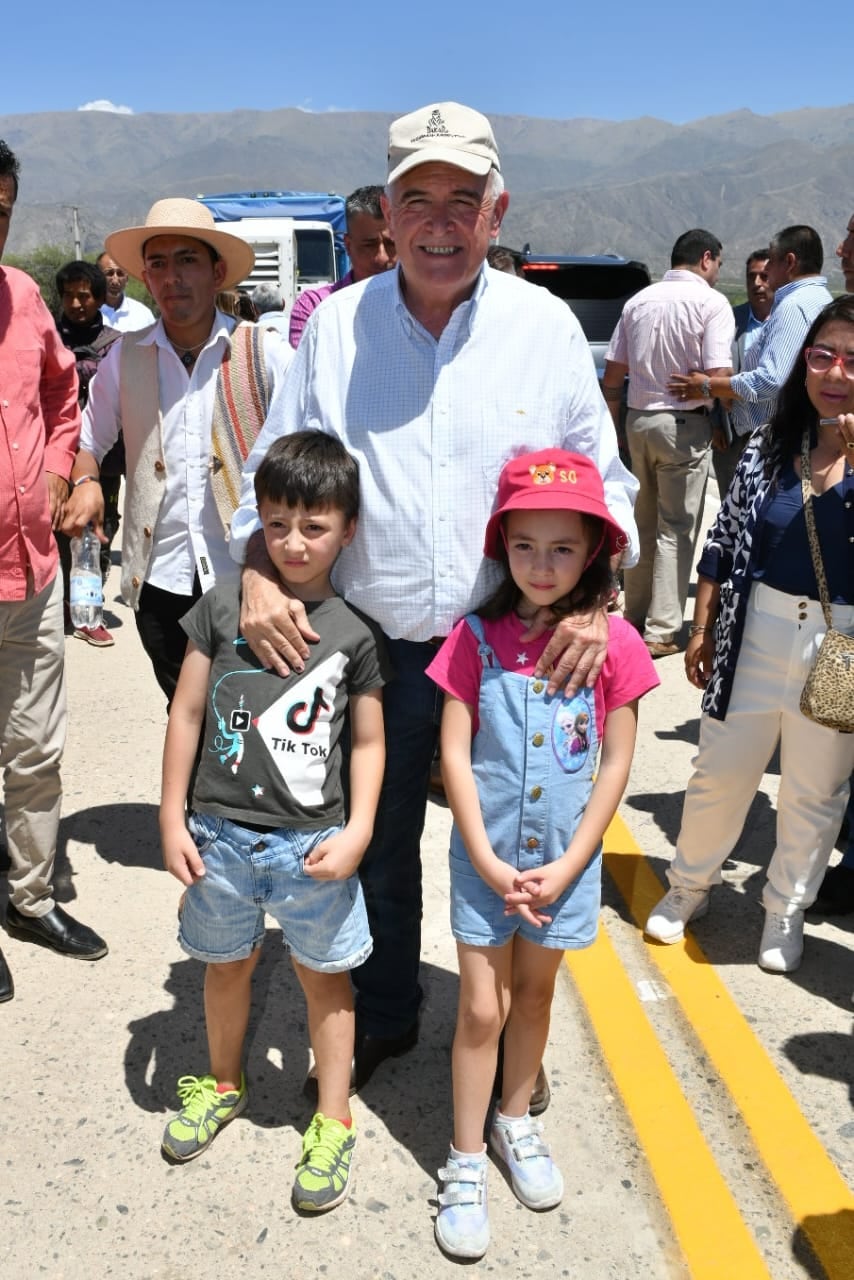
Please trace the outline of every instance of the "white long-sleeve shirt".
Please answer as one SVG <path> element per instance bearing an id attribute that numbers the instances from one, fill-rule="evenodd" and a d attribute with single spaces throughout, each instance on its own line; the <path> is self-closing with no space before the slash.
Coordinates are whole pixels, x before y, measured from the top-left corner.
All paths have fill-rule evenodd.
<path id="1" fill-rule="evenodd" d="M 545 290 L 484 267 L 471 298 L 457 307 L 438 341 L 411 316 L 400 293 L 399 268 L 340 291 L 321 303 L 309 320 L 301 342 L 245 468 L 241 505 L 232 522 L 231 555 L 242 561 L 249 536 L 259 527 L 253 489 L 254 472 L 270 444 L 280 436 L 309 426 L 340 438 L 360 464 L 361 512 L 356 539 L 343 551 L 332 576 L 339 591 L 393 637 L 420 640 L 448 634 L 459 617 L 483 601 L 496 581 L 497 565 L 482 558 L 484 531 L 494 505 L 500 469 L 511 456 L 553 445 L 592 457 L 603 475 L 609 508 L 630 539 L 629 563 L 637 558 L 637 535 L 632 510 L 637 483 L 619 460 L 614 427 L 598 386 L 593 360 L 582 330 L 567 305 Z"/>
<path id="2" fill-rule="evenodd" d="M 218 580 L 236 580 L 235 566 L 228 551 L 210 483 L 211 433 L 217 377 L 235 320 L 217 311 L 211 333 L 189 372 L 180 361 L 160 322 L 140 342 L 156 345 L 159 394 L 167 472 L 165 492 L 155 528 L 152 554 L 145 580 L 152 585 L 176 594 L 191 595 L 196 572 L 205 591 Z M 115 442 L 121 429 L 120 364 L 122 342 L 116 342 L 104 357 L 90 385 L 79 446 L 92 453 L 99 463 Z M 291 349 L 272 334 L 265 338 L 264 347 L 268 378 L 273 389 L 279 387 L 292 357 Z"/>

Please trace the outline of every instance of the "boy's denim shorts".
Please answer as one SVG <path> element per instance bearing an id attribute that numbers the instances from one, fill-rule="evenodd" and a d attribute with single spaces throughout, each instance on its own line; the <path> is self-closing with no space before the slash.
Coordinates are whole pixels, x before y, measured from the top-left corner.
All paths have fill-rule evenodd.
<path id="1" fill-rule="evenodd" d="M 284 942 L 298 962 L 313 971 L 333 973 L 352 970 L 370 955 L 372 944 L 362 889 L 357 874 L 345 880 L 316 880 L 304 872 L 304 859 L 316 845 L 341 828 L 304 831 L 283 828 L 259 833 L 212 814 L 191 813 L 188 826 L 204 862 L 205 876 L 188 887 L 180 913 L 178 942 L 189 955 L 208 963 L 224 963 L 247 958 L 263 941 L 265 912 L 275 918 L 282 930 Z"/>

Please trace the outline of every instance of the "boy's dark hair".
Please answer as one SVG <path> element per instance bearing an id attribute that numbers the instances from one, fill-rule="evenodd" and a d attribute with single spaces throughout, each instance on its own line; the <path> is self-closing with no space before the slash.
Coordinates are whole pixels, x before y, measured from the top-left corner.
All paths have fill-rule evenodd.
<path id="1" fill-rule="evenodd" d="M 20 169 L 20 164 L 15 154 L 4 140 L 0 139 L 0 177 L 9 177 L 12 181 L 14 197 L 17 201 Z"/>
<path id="2" fill-rule="evenodd" d="M 579 581 L 570 594 L 549 606 L 556 621 L 570 615 L 603 607 L 608 603 L 612 586 L 612 578 L 608 540 L 603 537 L 603 523 L 599 518 L 580 512 L 583 529 L 589 540 L 590 553 L 598 546 L 598 550 L 590 564 L 585 568 Z M 497 620 L 514 611 L 522 598 L 522 593 L 511 576 L 506 545 L 502 537 L 499 546 L 499 560 L 505 572 L 505 578 L 484 604 L 474 612 L 485 620 Z"/>
<path id="3" fill-rule="evenodd" d="M 359 515 L 359 479 L 358 464 L 338 439 L 324 432 L 312 429 L 300 431 L 280 438 L 270 448 L 256 471 L 254 482 L 256 498 L 259 505 L 265 499 L 274 503 L 285 503 L 290 507 L 303 506 L 309 509 L 319 508 L 340 510 L 348 522 Z"/>
<path id="4" fill-rule="evenodd" d="M 107 282 L 103 271 L 95 264 L 80 259 L 64 264 L 57 273 L 55 279 L 57 292 L 61 298 L 67 285 L 81 281 L 85 281 L 89 284 L 94 301 L 101 305 L 105 302 Z"/>

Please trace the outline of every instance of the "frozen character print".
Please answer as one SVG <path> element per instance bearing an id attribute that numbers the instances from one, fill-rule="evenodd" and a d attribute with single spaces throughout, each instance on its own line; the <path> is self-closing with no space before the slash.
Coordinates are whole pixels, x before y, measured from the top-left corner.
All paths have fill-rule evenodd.
<path id="1" fill-rule="evenodd" d="M 568 773 L 578 773 L 585 764 L 593 746 L 595 755 L 595 734 L 593 730 L 593 713 L 590 690 L 582 690 L 571 699 L 563 700 L 556 710 L 552 724 L 552 744 L 555 757 L 563 770 Z"/>

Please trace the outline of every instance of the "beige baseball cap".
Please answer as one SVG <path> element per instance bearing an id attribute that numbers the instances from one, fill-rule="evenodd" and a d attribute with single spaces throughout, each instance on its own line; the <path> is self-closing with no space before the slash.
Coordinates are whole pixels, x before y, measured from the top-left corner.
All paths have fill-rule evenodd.
<path id="1" fill-rule="evenodd" d="M 446 163 L 480 176 L 486 175 L 493 168 L 500 171 L 500 163 L 495 139 L 488 118 L 473 109 L 455 102 L 443 102 L 425 106 L 393 122 L 389 130 L 388 163 L 388 183 L 392 183 L 416 166 L 430 162 Z"/>

